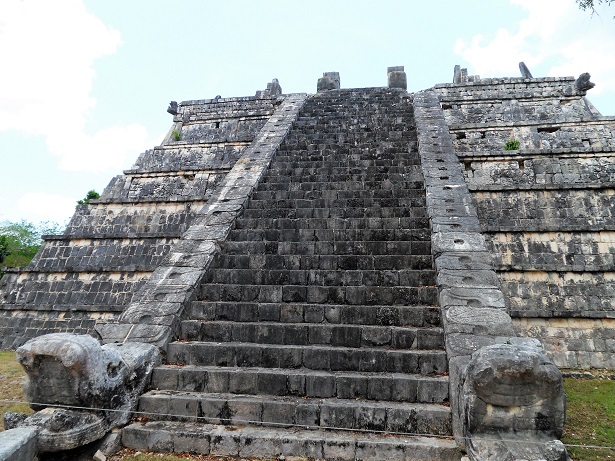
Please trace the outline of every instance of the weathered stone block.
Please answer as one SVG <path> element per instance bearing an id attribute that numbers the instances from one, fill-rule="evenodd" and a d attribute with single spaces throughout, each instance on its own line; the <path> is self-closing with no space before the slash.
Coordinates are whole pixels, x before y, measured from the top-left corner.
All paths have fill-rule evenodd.
<path id="1" fill-rule="evenodd" d="M 326 90 L 335 90 L 340 89 L 340 77 L 338 72 L 323 72 L 323 77 L 318 80 L 317 87 L 318 92 Z"/>
<path id="2" fill-rule="evenodd" d="M 126 423 L 130 417 L 130 412 L 136 407 L 138 399 L 149 380 L 152 369 L 157 365 L 160 359 L 159 351 L 153 345 L 137 343 L 109 344 L 102 346 L 92 337 L 59 333 L 41 336 L 28 342 L 17 350 L 17 358 L 24 368 L 28 377 L 24 390 L 30 402 L 37 402 L 32 406 L 39 410 L 47 405 L 64 405 L 103 409 L 99 414 L 58 410 L 36 413 L 19 424 L 40 427 L 39 447 L 40 451 L 55 451 L 72 448 L 98 439 L 113 427 Z"/>
<path id="3" fill-rule="evenodd" d="M 512 442 L 500 446 L 484 438 L 485 434 L 500 434 L 503 440 L 506 434 L 524 434 L 523 442 L 553 439 L 561 437 L 564 421 L 564 394 L 561 374 L 555 365 L 539 350 L 532 347 L 504 344 L 481 348 L 473 354 L 463 375 L 462 389 L 458 396 L 464 424 L 464 434 L 468 439 L 470 453 L 474 459 L 480 459 L 496 447 L 504 452 L 515 451 L 517 444 Z M 559 452 L 565 454 L 565 449 L 561 446 Z"/>
<path id="4" fill-rule="evenodd" d="M 398 66 L 394 67 L 387 67 L 388 88 L 399 88 L 405 90 L 407 89 L 407 81 L 406 74 L 404 71 L 404 66 Z"/>

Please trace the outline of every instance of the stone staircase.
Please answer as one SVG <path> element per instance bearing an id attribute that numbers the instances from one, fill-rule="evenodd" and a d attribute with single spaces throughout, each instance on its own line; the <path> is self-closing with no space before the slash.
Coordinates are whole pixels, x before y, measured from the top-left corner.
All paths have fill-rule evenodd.
<path id="1" fill-rule="evenodd" d="M 127 447 L 164 451 L 188 451 L 229 456 L 300 456 L 330 459 L 459 459 L 460 454 L 451 438 L 451 413 L 448 404 L 448 372 L 430 245 L 431 232 L 425 210 L 425 197 L 410 96 L 396 89 L 374 89 L 326 91 L 309 98 L 249 205 L 235 225 L 202 286 L 199 300 L 190 305 L 188 318 L 183 321 L 181 338 L 168 346 L 167 364 L 154 369 L 151 390 L 141 397 L 139 410 L 149 422 L 134 424 L 124 429 L 123 442 Z"/>

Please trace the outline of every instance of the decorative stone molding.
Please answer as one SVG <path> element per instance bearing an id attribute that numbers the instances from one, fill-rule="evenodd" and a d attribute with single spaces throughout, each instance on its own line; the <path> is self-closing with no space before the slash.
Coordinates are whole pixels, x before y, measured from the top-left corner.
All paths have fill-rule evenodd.
<path id="1" fill-rule="evenodd" d="M 548 358 L 540 352 L 536 341 L 514 337 L 512 320 L 506 311 L 505 297 L 501 291 L 470 195 L 437 94 L 427 89 L 414 95 L 414 105 L 421 162 L 424 174 L 427 199 L 427 212 L 432 224 L 432 251 L 435 261 L 449 367 L 449 392 L 453 417 L 453 431 L 458 444 L 465 449 L 473 460 L 498 459 L 522 459 L 520 453 L 526 453 L 529 459 L 540 459 L 546 452 L 565 456 L 565 448 L 555 439 L 561 435 L 564 413 L 561 374 Z M 530 451 L 524 450 L 514 438 L 503 437 L 516 427 L 523 432 L 523 441 L 536 442 Z M 512 410 L 513 403 L 526 405 L 520 423 Z M 542 394 L 551 391 L 546 410 L 538 403 Z M 493 407 L 503 403 L 507 406 L 491 419 Z M 549 391 L 540 386 L 543 375 L 549 377 Z M 496 397 L 503 389 L 507 389 L 502 396 Z"/>

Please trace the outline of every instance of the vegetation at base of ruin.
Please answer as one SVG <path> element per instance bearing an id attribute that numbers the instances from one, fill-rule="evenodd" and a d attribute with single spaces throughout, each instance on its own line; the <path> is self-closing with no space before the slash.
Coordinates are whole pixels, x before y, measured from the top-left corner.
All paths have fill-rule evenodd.
<path id="1" fill-rule="evenodd" d="M 100 198 L 100 194 L 94 190 L 89 190 L 84 198 L 85 199 L 78 200 L 77 203 L 79 205 L 83 205 L 88 204 L 91 200 Z"/>
<path id="2" fill-rule="evenodd" d="M 177 130 L 173 130 L 172 132 L 172 136 L 175 141 L 180 141 L 181 139 L 181 135 Z"/>
<path id="3" fill-rule="evenodd" d="M 6 222 L 0 223 L 0 276 L 2 276 L 2 267 L 24 267 L 30 262 L 42 244 L 41 236 L 47 234 L 55 234 L 62 233 L 62 226 L 56 223 L 48 222 L 43 222 L 36 224 L 23 220 L 19 222 Z"/>
<path id="4" fill-rule="evenodd" d="M 0 415 L 4 415 L 5 412 L 12 412 L 31 413 L 32 411 L 28 405 L 24 403 L 19 403 L 5 402 L 5 400 L 13 400 L 17 402 L 23 402 L 25 399 L 22 388 L 25 375 L 21 366 L 15 359 L 15 353 L 11 351 L 0 351 Z M 4 430 L 4 417 L 0 418 L 0 431 Z"/>
<path id="5" fill-rule="evenodd" d="M 505 150 L 518 150 L 520 146 L 520 141 L 515 139 L 510 139 L 506 141 L 504 145 Z"/>
<path id="6" fill-rule="evenodd" d="M 587 445 L 615 447 L 615 380 L 603 379 L 579 379 L 565 378 L 564 385 L 567 396 L 567 421 L 562 441 L 568 445 Z M 572 459 L 576 461 L 615 460 L 615 449 L 597 449 L 570 447 L 568 449 Z"/>
<path id="7" fill-rule="evenodd" d="M 615 379 L 586 379 L 564 378 L 564 386 L 567 396 L 567 421 L 562 441 L 568 445 L 583 445 L 611 447 L 615 445 Z M 21 367 L 16 360 L 13 351 L 0 351 L 0 416 L 9 411 L 31 413 L 28 405 L 20 402 L 25 401 L 22 388 L 25 375 Z M 238 460 L 234 458 L 181 454 L 163 454 L 138 452 L 126 449 L 109 458 L 110 461 L 177 461 L 182 460 L 209 461 Z M 576 461 L 615 461 L 615 450 L 568 447 L 571 457 Z M 2 417 L 0 419 L 0 430 L 4 430 Z M 602 372 L 593 372 L 594 376 L 600 376 Z M 254 458 L 242 458 L 246 461 L 254 460 Z M 16 402 L 5 402 L 1 400 L 12 400 Z M 607 375 L 613 373 L 608 370 Z M 302 458 L 293 458 L 298 461 Z"/>

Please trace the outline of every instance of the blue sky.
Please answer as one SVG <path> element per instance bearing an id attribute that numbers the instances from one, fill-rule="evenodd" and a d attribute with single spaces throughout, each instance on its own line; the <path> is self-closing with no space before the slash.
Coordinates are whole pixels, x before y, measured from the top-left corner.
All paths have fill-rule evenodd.
<path id="1" fill-rule="evenodd" d="M 92 188 L 101 192 L 111 178 L 131 166 L 142 151 L 160 143 L 172 123 L 166 109 L 168 102 L 224 96 L 249 96 L 277 77 L 285 93 L 315 91 L 317 79 L 326 71 L 340 71 L 342 87 L 385 86 L 387 66 L 405 65 L 410 92 L 423 89 L 451 80 L 455 63 L 482 77 L 519 76 L 518 61 L 525 61 L 535 77 L 577 75 L 589 71 L 596 86 L 588 97 L 604 115 L 615 115 L 615 7 L 600 9 L 598 17 L 579 10 L 573 0 L 481 0 L 428 2 L 409 0 L 212 1 L 208 0 L 4 0 L 0 24 L 0 59 L 4 66 L 0 76 L 0 220 L 68 221 L 76 201 Z"/>

